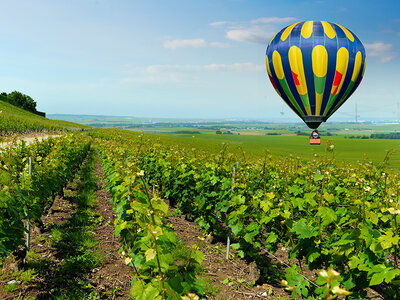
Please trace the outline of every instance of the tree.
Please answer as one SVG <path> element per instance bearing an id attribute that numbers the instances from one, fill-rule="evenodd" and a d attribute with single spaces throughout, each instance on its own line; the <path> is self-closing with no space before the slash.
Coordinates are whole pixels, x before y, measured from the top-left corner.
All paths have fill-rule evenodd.
<path id="1" fill-rule="evenodd" d="M 14 91 L 7 95 L 7 99 L 9 103 L 13 105 L 32 112 L 36 112 L 36 102 L 29 96 L 17 91 Z"/>

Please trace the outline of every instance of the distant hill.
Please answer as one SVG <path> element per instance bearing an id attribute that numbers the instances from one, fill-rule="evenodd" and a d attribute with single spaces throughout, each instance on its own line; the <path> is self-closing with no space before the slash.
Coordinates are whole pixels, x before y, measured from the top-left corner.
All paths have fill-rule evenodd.
<path id="1" fill-rule="evenodd" d="M 3 136 L 19 133 L 49 131 L 77 130 L 81 130 L 90 128 L 90 126 L 80 124 L 66 121 L 52 120 L 17 107 L 9 103 L 2 101 L 0 96 L 0 135 Z"/>

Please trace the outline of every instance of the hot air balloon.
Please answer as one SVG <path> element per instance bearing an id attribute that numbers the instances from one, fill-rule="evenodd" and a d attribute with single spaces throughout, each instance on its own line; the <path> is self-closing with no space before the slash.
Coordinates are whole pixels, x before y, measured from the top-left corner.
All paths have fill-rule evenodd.
<path id="1" fill-rule="evenodd" d="M 354 33 L 340 25 L 324 21 L 306 21 L 296 23 L 284 28 L 275 35 L 269 43 L 266 52 L 266 65 L 269 78 L 276 91 L 291 109 L 312 129 L 317 129 L 320 124 L 328 119 L 353 93 L 361 82 L 365 70 L 366 58 L 364 46 Z"/>

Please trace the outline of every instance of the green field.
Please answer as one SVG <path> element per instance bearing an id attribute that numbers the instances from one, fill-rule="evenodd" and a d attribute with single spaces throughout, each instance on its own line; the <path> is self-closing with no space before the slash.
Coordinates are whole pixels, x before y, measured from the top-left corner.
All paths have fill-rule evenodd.
<path id="1" fill-rule="evenodd" d="M 110 117 L 67 115 L 58 115 L 53 117 L 78 122 L 96 127 L 108 127 L 123 128 L 150 135 L 158 135 L 163 143 L 178 144 L 211 152 L 220 151 L 224 142 L 232 152 L 242 156 L 244 151 L 246 158 L 253 159 L 263 159 L 267 150 L 275 157 L 284 157 L 290 155 L 297 156 L 305 160 L 311 160 L 318 156 L 325 155 L 326 142 L 331 139 L 330 143 L 334 145 L 334 150 L 328 154 L 335 156 L 338 163 L 355 163 L 366 160 L 378 164 L 382 163 L 388 152 L 392 151 L 389 161 L 389 167 L 400 170 L 400 139 L 371 139 L 370 135 L 374 133 L 391 133 L 400 131 L 400 125 L 392 123 L 374 123 L 370 122 L 348 123 L 334 123 L 330 122 L 322 124 L 319 129 L 322 136 L 322 142 L 320 146 L 309 146 L 308 135 L 311 130 L 302 123 L 274 123 L 262 121 L 218 120 L 150 119 L 127 117 Z M 234 134 L 216 134 L 216 131 L 229 132 Z M 368 139 L 351 139 L 351 137 L 364 137 Z M 268 134 L 280 134 L 278 135 L 266 135 Z M 181 133 L 185 131 L 189 134 Z"/>
<path id="2" fill-rule="evenodd" d="M 329 152 L 330 157 L 334 154 L 338 163 L 355 163 L 358 161 L 371 161 L 375 164 L 382 163 L 389 150 L 395 151 L 390 155 L 389 166 L 396 169 L 400 169 L 400 140 L 370 139 L 347 139 L 343 136 L 338 135 L 321 138 L 321 145 L 309 145 L 309 141 L 307 136 L 298 136 L 280 135 L 276 136 L 260 135 L 227 135 L 205 134 L 171 134 L 159 135 L 160 142 L 174 144 L 181 144 L 190 147 L 213 152 L 221 150 L 224 144 L 233 152 L 241 156 L 243 152 L 248 159 L 263 159 L 267 150 L 275 157 L 284 157 L 290 155 L 306 160 L 312 160 L 316 156 L 321 156 L 325 155 L 326 144 L 329 140 L 330 144 L 334 145 L 333 151 Z"/>

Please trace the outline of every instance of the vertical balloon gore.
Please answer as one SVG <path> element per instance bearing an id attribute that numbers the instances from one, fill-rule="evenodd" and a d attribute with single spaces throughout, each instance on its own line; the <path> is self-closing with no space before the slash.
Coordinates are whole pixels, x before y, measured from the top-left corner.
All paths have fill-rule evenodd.
<path id="1" fill-rule="evenodd" d="M 360 84 L 365 70 L 366 58 L 365 50 L 363 45 L 356 35 L 346 28 L 340 25 L 324 21 L 306 21 L 290 25 L 278 32 L 269 43 L 266 52 L 266 62 L 269 79 L 277 92 L 288 105 L 310 128 L 315 129 L 324 122 L 350 97 Z"/>

